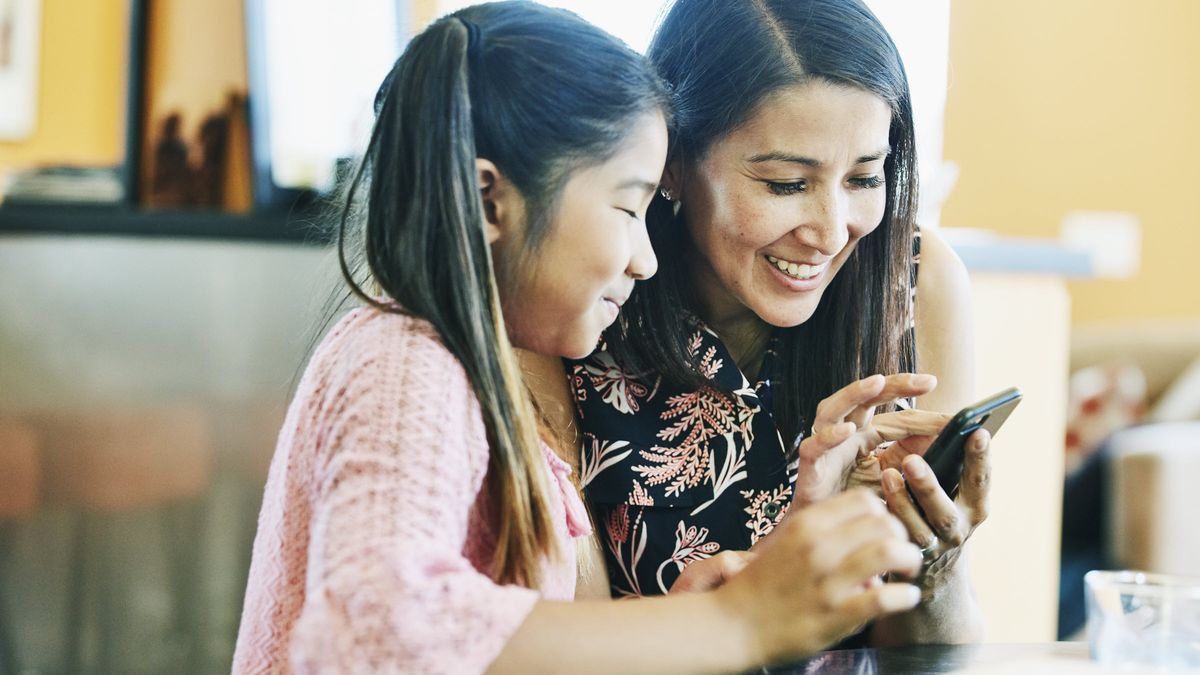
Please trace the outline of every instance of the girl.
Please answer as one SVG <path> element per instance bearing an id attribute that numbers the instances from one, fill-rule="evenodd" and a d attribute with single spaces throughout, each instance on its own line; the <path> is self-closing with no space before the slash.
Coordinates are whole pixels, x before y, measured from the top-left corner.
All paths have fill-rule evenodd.
<path id="1" fill-rule="evenodd" d="M 381 90 L 376 125 L 350 195 L 365 189 L 363 239 L 372 295 L 341 260 L 348 282 L 365 304 L 337 323 L 314 352 L 289 411 L 268 479 L 234 665 L 236 672 L 318 671 L 519 672 L 558 670 L 613 672 L 713 672 L 738 670 L 809 654 L 881 614 L 910 608 L 918 598 L 912 585 L 872 583 L 882 571 L 916 572 L 921 559 L 896 520 L 866 491 L 844 495 L 781 523 L 771 544 L 733 578 L 689 585 L 703 591 L 628 603 L 572 602 L 575 584 L 575 538 L 591 530 L 567 464 L 542 443 L 513 348 L 556 357 L 586 356 L 639 281 L 657 269 L 643 221 L 665 160 L 667 96 L 640 56 L 573 15 L 522 1 L 471 7 L 439 20 L 411 42 Z M 689 562 L 709 556 L 701 546 L 685 556 Z"/>
<path id="2" fill-rule="evenodd" d="M 862 0 L 676 0 L 655 36 L 648 55 L 677 97 L 678 110 L 661 191 L 648 213 L 649 234 L 662 262 L 660 275 L 640 286 L 600 351 L 572 367 L 571 385 L 580 418 L 588 495 L 600 518 L 634 522 L 628 529 L 609 529 L 602 547 L 614 595 L 663 594 L 684 568 L 675 560 L 682 547 L 706 546 L 711 551 L 744 550 L 767 538 L 789 509 L 823 500 L 851 484 L 869 484 L 882 493 L 926 555 L 917 583 L 926 595 L 918 611 L 876 622 L 870 636 L 875 643 L 978 640 L 982 626 L 961 558 L 962 545 L 984 518 L 987 490 L 986 433 L 973 437 L 961 494 L 953 501 L 939 488 L 919 455 L 946 417 L 914 410 L 871 420 L 875 407 L 917 395 L 928 409 L 950 413 L 973 398 L 971 339 L 966 279 L 961 263 L 932 231 L 922 241 L 914 230 L 916 179 L 912 116 L 908 85 L 896 47 Z M 885 452 L 874 452 L 881 438 L 903 440 Z M 929 375 L 866 376 L 914 371 L 917 361 Z M 906 494 L 905 481 L 916 493 L 924 518 Z"/>

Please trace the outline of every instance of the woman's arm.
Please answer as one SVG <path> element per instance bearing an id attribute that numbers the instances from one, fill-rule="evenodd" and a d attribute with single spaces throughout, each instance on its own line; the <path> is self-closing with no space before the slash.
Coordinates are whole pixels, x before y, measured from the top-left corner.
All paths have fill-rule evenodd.
<path id="1" fill-rule="evenodd" d="M 916 304 L 916 333 L 919 371 L 938 376 L 937 388 L 919 398 L 918 408 L 952 414 L 975 399 L 974 342 L 969 278 L 961 261 L 934 229 L 923 231 Z M 960 547 L 954 547 L 954 559 L 925 593 L 925 601 L 912 611 L 884 618 L 875 624 L 871 636 L 872 644 L 955 643 L 979 641 L 984 633 L 983 619 L 969 580 L 966 561 Z M 972 514 L 958 514 L 966 523 L 981 516 L 986 499 L 986 484 L 976 500 L 981 508 L 971 508 Z M 974 456 L 977 470 L 986 474 L 986 447 L 981 457 Z M 931 499 L 941 497 L 947 510 L 955 509 L 944 495 L 932 494 Z M 892 504 L 908 499 L 906 494 L 898 494 Z M 923 482 L 910 476 L 910 482 Z"/>
<path id="2" fill-rule="evenodd" d="M 917 408 L 953 414 L 976 399 L 974 337 L 970 282 L 961 260 L 935 230 L 924 230 L 922 234 L 921 252 L 916 299 L 915 317 L 918 372 L 933 374 L 938 378 L 938 386 L 931 392 L 918 398 Z"/>

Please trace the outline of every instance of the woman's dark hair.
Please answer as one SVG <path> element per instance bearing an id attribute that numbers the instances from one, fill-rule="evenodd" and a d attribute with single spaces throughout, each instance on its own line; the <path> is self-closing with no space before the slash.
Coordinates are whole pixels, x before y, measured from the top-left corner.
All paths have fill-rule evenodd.
<path id="1" fill-rule="evenodd" d="M 377 118 L 363 161 L 347 188 L 339 229 L 339 259 L 346 282 L 361 300 L 381 310 L 411 314 L 431 322 L 447 348 L 461 361 L 480 403 L 491 446 L 486 487 L 497 535 L 493 574 L 501 581 L 537 586 L 542 560 L 556 554 L 544 466 L 534 413 L 507 335 L 498 290 L 507 280 L 497 280 L 486 233 L 475 159 L 488 158 L 525 199 L 527 222 L 518 255 L 528 254 L 544 238 L 552 223 L 556 199 L 571 172 L 611 158 L 641 115 L 667 111 L 667 91 L 642 56 L 573 14 L 528 2 L 500 2 L 470 7 L 439 19 L 412 40 L 383 84 L 377 98 Z M 362 250 L 363 270 L 350 260 L 356 243 Z"/>
<path id="2" fill-rule="evenodd" d="M 878 229 L 862 239 L 828 288 L 812 317 L 801 325 L 783 331 L 779 347 L 774 412 L 782 436 L 789 446 L 812 419 L 818 402 L 849 382 L 872 373 L 914 369 L 915 353 L 908 325 L 908 291 L 916 196 L 915 142 L 909 88 L 898 50 L 878 20 L 860 0 L 676 0 L 656 32 L 648 53 L 659 74 L 673 88 L 675 111 L 668 161 L 678 163 L 682 172 L 703 159 L 710 146 L 750 119 L 771 95 L 783 89 L 816 80 L 856 88 L 878 95 L 891 106 L 890 153 L 886 160 L 886 210 Z M 616 358 L 629 370 L 660 373 L 668 382 L 695 387 L 712 386 L 689 355 L 686 342 L 695 327 L 696 301 L 691 295 L 683 253 L 689 249 L 686 225 L 667 200 L 656 196 L 647 218 L 650 237 L 659 259 L 658 276 L 641 283 L 625 307 L 623 322 L 609 332 L 608 343 Z"/>

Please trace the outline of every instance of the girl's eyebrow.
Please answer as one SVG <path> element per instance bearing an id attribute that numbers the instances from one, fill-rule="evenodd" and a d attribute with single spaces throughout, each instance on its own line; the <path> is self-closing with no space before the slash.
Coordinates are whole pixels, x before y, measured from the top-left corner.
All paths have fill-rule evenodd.
<path id="1" fill-rule="evenodd" d="M 622 182 L 617 188 L 617 190 L 634 189 L 639 189 L 645 193 L 653 193 L 658 187 L 657 181 L 649 181 L 639 178 L 635 178 Z"/>

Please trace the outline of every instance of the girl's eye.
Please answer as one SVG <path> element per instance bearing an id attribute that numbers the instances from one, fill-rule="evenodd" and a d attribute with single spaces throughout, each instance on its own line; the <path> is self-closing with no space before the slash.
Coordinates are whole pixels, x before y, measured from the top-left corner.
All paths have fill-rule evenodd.
<path id="1" fill-rule="evenodd" d="M 766 181 L 769 190 L 775 195 L 784 196 L 796 194 L 805 191 L 806 187 L 806 182 L 802 180 L 793 182 L 782 182 Z"/>
<path id="2" fill-rule="evenodd" d="M 851 184 L 857 187 L 867 189 L 874 189 L 883 186 L 885 181 L 879 175 L 871 175 L 873 176 L 858 177 L 850 179 Z"/>
<path id="3" fill-rule="evenodd" d="M 619 211 L 623 212 L 631 218 L 636 219 L 637 221 L 638 217 L 635 211 L 630 210 L 618 207 L 617 207 Z"/>

